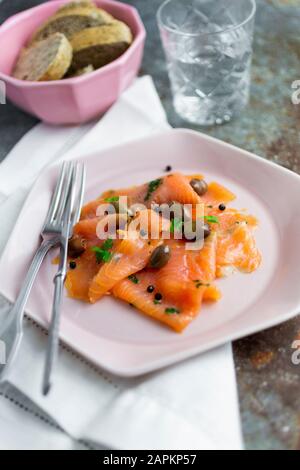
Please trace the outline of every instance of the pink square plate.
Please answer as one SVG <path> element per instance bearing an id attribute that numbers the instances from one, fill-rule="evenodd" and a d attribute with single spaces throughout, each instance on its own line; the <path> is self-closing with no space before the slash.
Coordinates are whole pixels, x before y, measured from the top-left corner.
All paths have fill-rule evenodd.
<path id="1" fill-rule="evenodd" d="M 185 130 L 172 130 L 145 139 L 81 158 L 87 165 L 87 183 L 86 202 L 107 189 L 138 184 L 162 175 L 166 165 L 172 165 L 174 170 L 190 174 L 202 172 L 208 180 L 216 180 L 228 187 L 238 196 L 233 206 L 247 209 L 259 218 L 260 224 L 256 234 L 258 244 L 263 256 L 262 267 L 252 275 L 236 274 L 218 282 L 224 296 L 219 303 L 204 307 L 197 319 L 181 334 L 177 334 L 137 312 L 125 304 L 109 297 L 94 305 L 89 305 L 64 297 L 61 339 L 75 350 L 97 365 L 119 376 L 135 376 L 164 367 L 222 344 L 283 322 L 300 312 L 300 251 L 299 247 L 300 233 L 300 176 L 235 147 L 196 132 Z M 39 242 L 39 234 L 48 206 L 59 168 L 53 166 L 41 176 L 34 186 L 25 204 L 0 262 L 0 293 L 13 302 L 20 287 L 26 271 Z M 57 268 L 51 262 L 53 252 L 43 265 L 27 306 L 27 313 L 35 320 L 44 326 L 48 324 L 53 292 L 52 279 Z"/>

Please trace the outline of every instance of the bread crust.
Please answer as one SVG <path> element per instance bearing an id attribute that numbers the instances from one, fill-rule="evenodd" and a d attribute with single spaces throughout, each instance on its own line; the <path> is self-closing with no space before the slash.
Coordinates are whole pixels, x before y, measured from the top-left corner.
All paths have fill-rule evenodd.
<path id="1" fill-rule="evenodd" d="M 126 43 L 130 45 L 132 41 L 132 35 L 131 31 L 127 25 L 123 22 L 114 19 L 114 22 L 110 24 L 104 25 L 83 30 L 74 35 L 71 42 L 74 52 L 76 52 L 87 47 L 93 46 L 101 44 L 109 44 L 121 41 Z"/>
<path id="2" fill-rule="evenodd" d="M 125 52 L 132 42 L 132 34 L 129 28 L 125 23 L 115 20 L 113 23 L 80 31 L 80 32 L 73 36 L 71 43 L 73 50 L 73 58 L 71 68 L 72 72 L 92 64 L 95 69 L 97 69 L 111 62 L 119 57 Z"/>

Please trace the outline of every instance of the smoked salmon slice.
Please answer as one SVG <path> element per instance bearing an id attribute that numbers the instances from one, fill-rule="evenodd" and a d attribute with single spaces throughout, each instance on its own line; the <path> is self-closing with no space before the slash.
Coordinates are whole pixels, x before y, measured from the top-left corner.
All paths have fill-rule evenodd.
<path id="1" fill-rule="evenodd" d="M 150 208 L 153 203 L 162 204 L 174 201 L 183 204 L 199 204 L 203 203 L 207 205 L 217 205 L 221 203 L 229 203 L 235 199 L 235 195 L 225 187 L 215 182 L 208 183 L 208 190 L 206 194 L 202 196 L 197 195 L 190 185 L 190 180 L 196 176 L 199 178 L 201 175 L 186 176 L 181 174 L 175 173 L 162 178 L 158 178 L 140 186 L 135 186 L 130 188 L 114 190 L 110 190 L 103 193 L 96 200 L 92 201 L 83 207 L 81 214 L 81 219 L 95 218 L 97 214 L 97 210 L 100 205 L 105 203 L 112 198 L 127 196 L 129 205 L 141 203 Z"/>
<path id="2" fill-rule="evenodd" d="M 186 251 L 184 242 L 180 240 L 169 240 L 165 242 L 171 249 L 171 257 L 167 265 L 160 270 L 146 269 L 136 273 L 134 277 L 122 281 L 113 288 L 113 295 L 136 307 L 141 312 L 167 325 L 176 331 L 181 332 L 199 313 L 206 289 L 210 287 L 210 282 L 215 279 L 216 265 L 216 237 L 214 233 L 206 242 L 202 252 Z M 151 293 L 147 290 L 150 286 L 154 289 Z"/>
<path id="3" fill-rule="evenodd" d="M 79 254 L 70 254 L 70 268 L 66 281 L 66 287 L 71 297 L 91 303 L 95 303 L 105 295 L 110 294 L 132 306 L 138 311 L 178 332 L 182 332 L 200 312 L 204 302 L 218 301 L 221 297 L 217 279 L 226 276 L 229 271 L 237 270 L 244 273 L 250 273 L 259 268 L 262 258 L 255 241 L 254 231 L 258 224 L 257 218 L 245 212 L 226 206 L 237 198 L 231 191 L 217 182 L 206 183 L 200 174 L 187 176 L 180 173 L 175 173 L 163 176 L 141 185 L 128 188 L 106 191 L 82 208 L 81 219 L 75 227 L 72 243 L 79 247 Z M 194 224 L 197 217 L 205 227 L 203 243 L 191 249 L 185 239 L 177 239 L 176 232 L 184 229 L 187 220 L 177 220 L 175 213 L 167 216 L 157 208 L 166 204 L 170 207 L 174 203 L 190 206 L 190 223 Z M 112 204 L 118 208 L 117 215 L 99 211 L 103 204 Z M 121 217 L 121 196 L 126 196 L 128 206 Z M 166 258 L 153 264 L 152 260 L 160 252 L 167 253 Z"/>
<path id="4" fill-rule="evenodd" d="M 177 332 L 181 332 L 199 313 L 206 291 L 210 288 L 206 300 L 218 300 L 220 296 L 217 290 L 210 284 L 216 277 L 216 259 L 217 235 L 213 233 L 205 243 L 202 251 L 186 251 L 184 242 L 180 240 L 170 240 L 165 243 L 170 247 L 171 257 L 167 265 L 160 270 L 146 269 L 137 273 L 133 278 L 124 280 L 117 284 L 113 290 L 113 295 L 133 305 L 139 310 L 149 316 L 169 326 Z M 148 292 L 149 285 L 154 289 L 152 293 Z"/>
<path id="5" fill-rule="evenodd" d="M 231 232 L 223 233 L 221 237 L 219 237 L 217 252 L 217 276 L 222 278 L 227 268 L 234 268 L 246 273 L 250 273 L 256 270 L 259 266 L 261 262 L 261 254 L 257 248 L 253 232 L 245 222 L 241 222 Z"/>
<path id="6" fill-rule="evenodd" d="M 102 233 L 102 237 L 97 233 L 100 223 L 103 228 L 115 216 L 109 215 L 101 221 L 97 218 L 81 220 L 74 229 L 74 236 L 83 238 L 85 242 L 85 252 L 78 260 L 76 264 L 76 270 L 70 270 L 67 276 L 66 285 L 70 296 L 94 303 L 104 295 L 118 282 L 131 274 L 141 270 L 145 267 L 154 249 L 161 243 L 160 236 L 162 231 L 167 229 L 170 224 L 165 221 L 156 213 L 150 210 L 146 210 L 138 214 L 127 226 L 127 232 L 123 231 L 124 239 L 120 238 L 112 241 L 109 231 Z M 110 249 L 107 251 L 109 260 L 99 260 L 95 254 L 103 247 L 104 240 L 111 240 Z M 147 222 L 147 231 L 157 234 L 157 239 L 149 239 L 142 236 L 138 230 L 142 226 L 144 227 Z"/>
<path id="7" fill-rule="evenodd" d="M 148 261 L 153 251 L 160 242 L 159 240 L 148 241 L 141 238 L 122 240 L 113 252 L 113 255 L 111 259 L 108 263 L 103 264 L 97 274 L 93 278 L 89 288 L 88 295 L 90 302 L 94 303 L 110 290 L 119 281 L 144 268 Z"/>
<path id="8" fill-rule="evenodd" d="M 208 205 L 213 205 L 213 206 L 221 204 L 221 203 L 226 204 L 233 201 L 236 197 L 233 193 L 223 186 L 216 182 L 212 182 L 208 184 L 208 189 L 206 193 L 201 197 L 202 201 L 203 202 Z"/>

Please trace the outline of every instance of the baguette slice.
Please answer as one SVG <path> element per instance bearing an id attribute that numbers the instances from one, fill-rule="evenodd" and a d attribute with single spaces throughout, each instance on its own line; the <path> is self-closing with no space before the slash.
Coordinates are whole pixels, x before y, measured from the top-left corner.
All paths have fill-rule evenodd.
<path id="1" fill-rule="evenodd" d="M 30 81 L 43 81 L 58 80 L 62 78 L 69 68 L 72 61 L 72 48 L 67 38 L 62 33 L 55 33 L 55 34 L 46 39 L 32 45 L 31 47 L 22 50 L 12 75 L 18 79 Z"/>
<path id="2" fill-rule="evenodd" d="M 125 52 L 132 42 L 132 34 L 128 26 L 123 22 L 115 20 L 113 23 L 83 30 L 74 35 L 70 41 L 73 49 L 73 58 L 71 68 L 74 71 L 81 69 L 91 64 L 93 65 L 94 69 L 100 68 L 116 59 Z"/>
<path id="3" fill-rule="evenodd" d="M 42 40 L 57 32 L 62 33 L 70 40 L 74 34 L 84 29 L 112 22 L 114 19 L 110 14 L 103 10 L 94 6 L 82 6 L 74 4 L 68 4 L 65 7 L 57 11 L 55 15 L 51 16 L 34 34 L 29 43 L 31 44 L 37 41 Z"/>

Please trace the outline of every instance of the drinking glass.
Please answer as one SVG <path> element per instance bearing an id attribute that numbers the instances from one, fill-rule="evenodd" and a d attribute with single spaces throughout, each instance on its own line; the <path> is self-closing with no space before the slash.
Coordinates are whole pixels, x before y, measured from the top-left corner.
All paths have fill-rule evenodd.
<path id="1" fill-rule="evenodd" d="M 167 65 L 172 89 L 174 106 L 177 113 L 187 121 L 201 125 L 221 124 L 230 120 L 241 112 L 248 102 L 250 85 L 250 73 L 252 54 L 253 31 L 256 6 L 255 0 L 166 0 L 158 10 L 157 18 L 163 45 L 167 61 Z"/>

